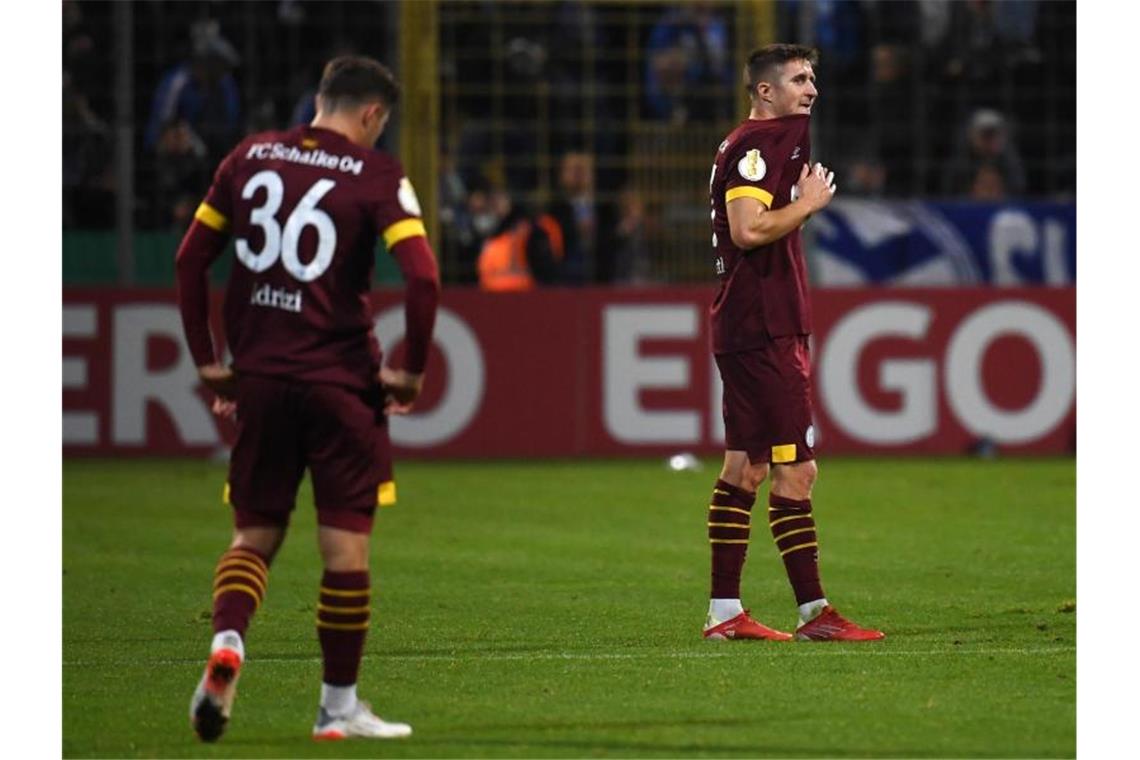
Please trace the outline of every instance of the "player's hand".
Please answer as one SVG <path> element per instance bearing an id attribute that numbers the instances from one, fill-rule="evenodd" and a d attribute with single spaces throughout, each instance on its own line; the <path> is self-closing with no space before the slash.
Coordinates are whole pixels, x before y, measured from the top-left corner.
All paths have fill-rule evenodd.
<path id="1" fill-rule="evenodd" d="M 232 400 L 225 400 L 219 396 L 216 396 L 212 405 L 212 412 L 221 419 L 236 419 L 237 409 L 237 402 Z"/>
<path id="2" fill-rule="evenodd" d="M 408 414 L 411 410 L 422 389 L 423 379 L 423 374 L 413 374 L 406 371 L 382 367 L 379 374 L 379 379 L 385 396 L 384 413 L 389 414 Z"/>
<path id="3" fill-rule="evenodd" d="M 816 163 L 814 171 L 827 184 L 833 193 L 835 192 L 836 188 L 834 180 L 834 172 L 825 167 L 820 163 Z"/>
<path id="4" fill-rule="evenodd" d="M 836 192 L 836 187 L 834 183 L 834 173 L 818 162 L 812 169 L 805 163 L 802 168 L 800 177 L 797 183 L 797 192 L 798 198 L 808 204 L 810 214 L 820 210 L 828 205 Z"/>
<path id="5" fill-rule="evenodd" d="M 202 383 L 224 401 L 235 401 L 237 394 L 237 383 L 235 375 L 231 368 L 219 363 L 213 363 L 198 367 L 199 378 Z"/>

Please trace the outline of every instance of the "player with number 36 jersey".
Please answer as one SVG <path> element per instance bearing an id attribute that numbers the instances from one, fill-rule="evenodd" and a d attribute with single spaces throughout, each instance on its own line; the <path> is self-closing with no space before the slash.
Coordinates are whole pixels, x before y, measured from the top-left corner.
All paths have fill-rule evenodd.
<path id="1" fill-rule="evenodd" d="M 399 96 L 399 84 L 385 67 L 368 57 L 343 56 L 327 63 L 317 95 L 317 115 L 311 125 L 248 136 L 224 159 L 177 253 L 178 296 L 187 341 L 203 383 L 216 394 L 215 413 L 236 417 L 238 433 L 223 494 L 234 512 L 235 532 L 214 570 L 212 651 L 191 700 L 190 721 L 201 740 L 218 740 L 230 719 L 237 679 L 244 660 L 246 629 L 267 591 L 269 568 L 283 541 L 304 472 L 310 473 L 318 525 L 318 543 L 324 566 L 316 608 L 316 625 L 324 665 L 314 738 L 322 739 L 406 737 L 410 726 L 381 720 L 356 695 L 356 683 L 370 617 L 370 537 L 376 508 L 396 503 L 386 415 L 409 412 L 421 389 L 439 296 L 439 275 L 414 190 L 397 159 L 373 149 Z M 399 265 L 406 283 L 404 367 L 382 366 L 369 299 L 375 251 L 380 238 Z M 222 364 L 208 329 L 208 270 L 232 238 L 235 253 L 225 297 L 224 324 L 233 366 Z"/>
<path id="2" fill-rule="evenodd" d="M 382 236 L 388 250 L 425 233 L 418 201 L 398 159 L 355 144 L 337 131 L 301 125 L 287 131 L 255 134 L 238 145 L 220 165 L 213 183 L 195 216 L 198 223 L 234 237 L 236 258 L 225 297 L 225 334 L 238 373 L 278 376 L 364 388 L 374 384 L 381 357 L 372 331 L 372 314 L 368 298 L 377 239 Z M 212 360 L 210 344 L 202 332 L 191 333 L 191 349 L 199 366 Z M 408 371 L 422 372 L 426 356 L 425 346 L 412 340 Z"/>

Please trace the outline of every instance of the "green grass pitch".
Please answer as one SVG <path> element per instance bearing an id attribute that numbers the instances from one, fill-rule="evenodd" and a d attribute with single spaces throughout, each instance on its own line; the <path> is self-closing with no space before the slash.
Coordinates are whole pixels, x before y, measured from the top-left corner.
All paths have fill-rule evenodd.
<path id="1" fill-rule="evenodd" d="M 406 742 L 317 744 L 308 739 L 318 697 L 320 666 L 314 626 L 318 566 L 310 491 L 303 489 L 290 538 L 272 568 L 267 601 L 253 622 L 234 718 L 219 744 L 200 745 L 188 727 L 187 704 L 208 650 L 212 566 L 229 538 L 230 516 L 219 501 L 225 466 L 210 462 L 63 462 L 63 751 L 65 756 L 220 757 L 716 756 L 1073 757 L 1076 750 L 1075 461 L 824 459 L 814 497 L 825 590 L 844 614 L 887 631 L 887 640 L 872 644 L 703 642 L 699 635 L 707 603 L 708 557 L 705 509 L 717 467 L 710 459 L 701 472 L 672 473 L 658 460 L 605 461 L 397 463 L 400 505 L 380 513 L 375 534 L 373 624 L 362 669 L 361 693 L 385 717 L 412 723 L 416 734 Z M 764 622 L 786 628 L 794 622 L 794 602 L 771 538 L 761 524 L 755 532 L 744 580 L 744 602 Z"/>

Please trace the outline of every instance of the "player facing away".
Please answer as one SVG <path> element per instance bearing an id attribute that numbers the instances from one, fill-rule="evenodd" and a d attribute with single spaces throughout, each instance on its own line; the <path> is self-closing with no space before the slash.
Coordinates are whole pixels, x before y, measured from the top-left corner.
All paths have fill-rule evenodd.
<path id="1" fill-rule="evenodd" d="M 750 117 L 737 126 L 718 147 L 710 182 L 714 260 L 721 287 L 710 309 L 712 347 L 724 387 L 723 409 L 726 431 L 726 459 L 709 504 L 707 525 L 711 551 L 711 599 L 703 635 L 707 639 L 750 639 L 791 640 L 794 635 L 769 628 L 754 620 L 740 602 L 740 580 L 750 538 L 752 511 L 759 485 L 772 473 L 767 521 L 799 606 L 799 622 L 794 637 L 802 640 L 869 640 L 883 638 L 882 632 L 861 628 L 840 616 L 825 597 L 818 572 L 818 538 L 812 513 L 811 490 L 816 477 L 810 384 L 809 342 L 811 314 L 800 227 L 811 214 L 827 206 L 836 192 L 832 173 L 820 164 L 810 165 L 809 117 L 816 97 L 813 48 L 777 43 L 753 51 L 743 72 L 751 103 Z"/>
<path id="2" fill-rule="evenodd" d="M 439 298 L 439 272 L 426 236 L 418 201 L 398 159 L 372 149 L 398 99 L 399 85 L 387 68 L 367 57 L 345 56 L 327 63 L 317 94 L 317 114 L 311 125 L 247 136 L 223 161 L 177 252 L 178 293 L 185 334 L 203 383 L 215 393 L 214 412 L 237 417 L 238 437 L 231 456 L 225 498 L 234 510 L 234 539 L 216 564 L 213 588 L 213 641 L 205 672 L 192 697 L 191 722 L 201 740 L 216 741 L 228 722 L 243 661 L 247 626 L 266 593 L 269 569 L 283 540 L 304 470 L 310 471 L 317 513 L 319 549 L 324 569 L 317 592 L 317 630 L 324 670 L 314 738 L 403 737 L 412 733 L 408 724 L 383 722 L 356 694 L 356 683 L 371 612 L 369 552 L 374 510 L 396 502 L 386 414 L 408 412 L 420 391 Z M 380 236 L 397 261 L 406 283 L 406 356 L 404 369 L 383 368 L 369 301 L 374 254 Z M 233 368 L 219 362 L 208 328 L 208 270 L 232 236 L 236 253 L 224 300 L 224 325 Z"/>

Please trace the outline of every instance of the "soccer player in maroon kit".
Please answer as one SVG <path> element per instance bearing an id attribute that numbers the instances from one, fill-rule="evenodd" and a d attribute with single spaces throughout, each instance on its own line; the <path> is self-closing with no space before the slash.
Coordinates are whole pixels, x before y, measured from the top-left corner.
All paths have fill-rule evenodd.
<path id="1" fill-rule="evenodd" d="M 758 487 L 771 471 L 768 523 L 800 609 L 795 638 L 803 640 L 870 640 L 883 638 L 881 632 L 860 627 L 840 616 L 824 596 L 818 572 L 818 539 L 812 514 L 811 491 L 816 475 L 811 405 L 809 343 L 811 312 L 800 228 L 810 215 L 828 205 L 834 194 L 833 174 L 820 164 L 810 165 L 809 118 L 817 93 L 813 68 L 817 52 L 802 45 L 772 44 L 751 53 L 744 74 L 751 103 L 751 114 L 719 145 L 710 181 L 714 256 L 721 287 L 711 308 L 712 347 L 724 387 L 723 411 L 726 429 L 726 458 L 710 502 L 707 521 L 712 560 L 710 604 L 703 635 L 707 639 L 791 640 L 792 634 L 774 630 L 754 620 L 740 602 L 740 580 L 750 537 L 751 513 Z"/>
<path id="2" fill-rule="evenodd" d="M 245 630 L 266 592 L 269 567 L 283 540 L 304 469 L 311 471 L 323 568 L 315 621 L 323 659 L 323 680 L 314 738 L 401 737 L 412 733 L 409 725 L 382 721 L 356 695 L 356 682 L 370 616 L 369 542 L 375 508 L 396 502 L 386 414 L 408 412 L 420 391 L 439 298 L 439 276 L 413 189 L 397 159 L 373 149 L 399 96 L 399 85 L 387 69 L 370 58 L 346 56 L 328 62 L 317 95 L 317 114 L 311 125 L 246 137 L 223 161 L 177 253 L 178 295 L 186 337 L 203 383 L 216 393 L 215 413 L 237 415 L 238 437 L 232 453 L 225 495 L 235 514 L 233 541 L 216 566 L 213 588 L 213 641 L 206 669 L 191 701 L 191 721 L 202 740 L 217 740 L 228 721 L 243 659 Z M 375 248 L 381 236 L 406 280 L 406 356 L 404 369 L 383 368 L 369 301 Z M 233 368 L 221 364 L 208 330 L 208 270 L 232 236 L 236 254 L 225 297 L 224 322 Z"/>

